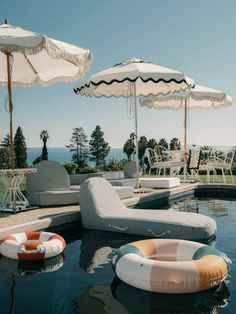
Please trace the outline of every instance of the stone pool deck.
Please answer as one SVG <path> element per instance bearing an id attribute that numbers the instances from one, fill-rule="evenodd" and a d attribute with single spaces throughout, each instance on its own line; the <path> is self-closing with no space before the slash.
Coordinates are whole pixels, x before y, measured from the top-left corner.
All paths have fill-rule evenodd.
<path id="1" fill-rule="evenodd" d="M 41 208 L 15 213 L 0 213 L 0 239 L 9 234 L 33 230 L 39 230 L 64 224 L 81 220 L 80 209 L 79 205 L 74 205 L 72 206 L 55 207 L 45 208 Z M 220 189 L 225 188 L 233 190 L 236 197 L 236 185 L 225 185 L 190 183 L 182 183 L 179 187 L 168 189 L 157 189 L 150 193 L 138 193 L 134 195 L 134 197 L 123 200 L 127 207 L 128 206 L 140 205 L 166 197 L 172 197 L 183 194 L 184 195 L 192 194 L 196 188 L 216 188 Z"/>

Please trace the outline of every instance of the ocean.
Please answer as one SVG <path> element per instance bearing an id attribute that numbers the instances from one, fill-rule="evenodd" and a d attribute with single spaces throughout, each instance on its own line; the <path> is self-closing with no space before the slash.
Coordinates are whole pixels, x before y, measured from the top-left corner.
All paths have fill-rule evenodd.
<path id="1" fill-rule="evenodd" d="M 72 154 L 67 147 L 48 147 L 48 159 L 51 160 L 59 162 L 61 164 L 67 163 L 71 162 L 72 156 Z M 27 150 L 27 162 L 29 166 L 32 165 L 33 161 L 42 153 L 42 148 L 40 147 L 28 147 Z M 107 158 L 106 157 L 106 161 L 108 161 L 112 159 L 119 161 L 123 159 L 127 159 L 127 156 L 123 153 L 123 149 L 121 148 L 111 148 L 111 150 Z M 222 146 L 215 146 L 214 148 L 221 151 L 226 152 L 230 149 L 230 147 Z M 93 162 L 89 162 L 89 166 L 94 166 Z M 198 148 L 201 145 L 197 145 Z"/>
<path id="2" fill-rule="evenodd" d="M 72 156 L 72 154 L 67 147 L 48 147 L 48 159 L 51 160 L 58 162 L 61 164 L 67 163 L 71 162 Z M 32 165 L 33 161 L 42 153 L 42 148 L 40 147 L 28 147 L 27 150 L 27 162 L 29 166 Z M 121 148 L 111 148 L 111 150 L 107 158 L 105 159 L 108 161 L 112 159 L 119 160 L 125 159 L 127 158 L 125 154 L 123 153 L 123 149 Z M 89 162 L 90 165 L 93 166 L 93 162 Z"/>

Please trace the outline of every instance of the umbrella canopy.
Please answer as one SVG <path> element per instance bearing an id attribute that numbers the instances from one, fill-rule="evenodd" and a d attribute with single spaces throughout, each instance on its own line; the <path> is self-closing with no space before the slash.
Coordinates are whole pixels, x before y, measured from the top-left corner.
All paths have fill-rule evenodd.
<path id="1" fill-rule="evenodd" d="M 140 59 L 134 58 L 129 60 L 119 63 L 110 68 L 92 75 L 86 82 L 80 85 L 75 89 L 75 93 L 87 96 L 106 97 L 131 97 L 134 105 L 135 126 L 136 144 L 136 169 L 137 187 L 139 184 L 139 178 L 138 151 L 137 153 L 138 145 L 137 111 L 136 97 L 145 96 L 155 95 L 166 96 L 175 92 L 183 92 L 191 88 L 194 84 L 193 80 L 187 77 L 182 73 L 174 70 L 156 65 L 150 62 L 146 62 Z"/>
<path id="2" fill-rule="evenodd" d="M 7 67 L 7 60 L 6 55 L 9 54 L 11 66 L 11 86 L 30 87 L 35 84 L 46 85 L 57 82 L 69 81 L 73 81 L 82 77 L 85 72 L 89 70 L 92 60 L 92 53 L 88 50 L 56 40 L 49 38 L 46 35 L 35 33 L 6 23 L 0 26 L 0 63 L 1 67 L 0 78 L 0 86 L 7 86 L 8 82 Z"/>
<path id="3" fill-rule="evenodd" d="M 0 86 L 4 87 L 8 86 L 8 92 L 10 119 L 10 132 L 11 154 L 11 168 L 14 169 L 13 131 L 12 124 L 12 86 L 26 87 L 30 87 L 35 84 L 48 85 L 52 83 L 77 80 L 83 76 L 85 72 L 89 69 L 92 62 L 92 53 L 88 50 L 56 40 L 49 38 L 44 35 L 25 30 L 21 28 L 10 25 L 7 20 L 0 27 L 0 65 L 1 69 L 0 76 Z"/>
<path id="4" fill-rule="evenodd" d="M 214 108 L 227 107 L 232 104 L 232 97 L 228 96 L 226 93 L 206 87 L 200 85 L 196 85 L 189 90 L 184 92 L 176 93 L 170 95 L 166 97 L 157 96 L 155 97 L 151 96 L 147 97 L 140 97 L 139 101 L 141 105 L 149 108 L 162 109 L 170 109 L 175 110 L 183 108 L 185 110 L 184 127 L 185 125 L 184 146 L 185 150 L 187 150 L 187 115 L 188 109 L 203 109 Z"/>

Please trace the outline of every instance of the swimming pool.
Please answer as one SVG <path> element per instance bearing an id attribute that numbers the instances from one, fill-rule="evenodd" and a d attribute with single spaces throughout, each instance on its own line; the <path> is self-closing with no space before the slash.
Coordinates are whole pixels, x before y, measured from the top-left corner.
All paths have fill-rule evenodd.
<path id="1" fill-rule="evenodd" d="M 15 261 L 10 261 L 1 256 L 0 261 L 0 314 L 10 313 L 19 314 L 31 313 L 36 314 L 61 314 L 84 313 L 89 314 L 112 313 L 138 313 L 212 313 L 217 306 L 217 313 L 235 313 L 236 309 L 236 220 L 236 200 L 231 199 L 203 198 L 198 199 L 190 197 L 171 201 L 171 206 L 174 210 L 197 211 L 212 217 L 216 220 L 218 228 L 217 236 L 214 245 L 229 256 L 232 261 L 230 276 L 224 284 L 216 289 L 200 293 L 184 295 L 171 295 L 147 292 L 129 286 L 121 281 L 115 276 L 110 264 L 111 253 L 115 249 L 129 242 L 140 239 L 144 237 L 123 234 L 88 230 L 82 230 L 78 224 L 72 224 L 52 230 L 62 235 L 68 243 L 65 253 L 57 258 L 39 263 L 19 264 Z"/>

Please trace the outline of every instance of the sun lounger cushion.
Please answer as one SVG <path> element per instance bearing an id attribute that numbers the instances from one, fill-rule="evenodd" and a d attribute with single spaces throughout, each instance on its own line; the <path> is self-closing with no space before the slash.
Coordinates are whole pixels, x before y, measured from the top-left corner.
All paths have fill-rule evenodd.
<path id="1" fill-rule="evenodd" d="M 193 213 L 180 212 L 172 210 L 152 210 L 127 208 L 122 202 L 108 181 L 102 178 L 90 178 L 81 185 L 80 204 L 83 225 L 85 228 L 121 232 L 146 236 L 183 239 L 195 240 L 206 239 L 214 235 L 216 231 L 216 224 L 214 220 L 204 215 Z"/>
<path id="2" fill-rule="evenodd" d="M 180 179 L 178 178 L 143 178 L 141 179 L 140 180 L 140 187 L 147 188 L 170 188 L 175 187 L 180 185 Z"/>
<path id="3" fill-rule="evenodd" d="M 110 184 L 114 186 L 130 186 L 134 187 L 136 184 L 136 179 L 134 178 L 123 178 L 125 179 L 121 179 L 109 180 Z"/>
<path id="4" fill-rule="evenodd" d="M 129 198 L 134 196 L 134 188 L 130 186 L 115 186 L 113 187 L 114 189 L 117 193 L 120 199 L 122 199 Z M 72 185 L 71 184 L 70 189 L 73 191 L 80 191 L 80 185 Z"/>
<path id="5" fill-rule="evenodd" d="M 47 161 L 45 160 L 35 165 L 37 172 L 33 173 L 27 174 L 26 179 L 26 186 L 27 198 L 30 205 L 35 206 L 59 206 L 73 204 L 78 204 L 79 200 L 79 192 L 70 190 L 70 186 L 69 177 L 65 167 L 58 163 L 53 161 Z"/>
<path id="6" fill-rule="evenodd" d="M 35 206 L 44 206 L 42 207 L 51 206 L 61 206 L 65 205 L 78 204 L 79 202 L 79 192 L 77 191 L 46 191 L 42 192 L 37 192 L 28 194 L 27 197 L 30 204 L 30 205 Z"/>

